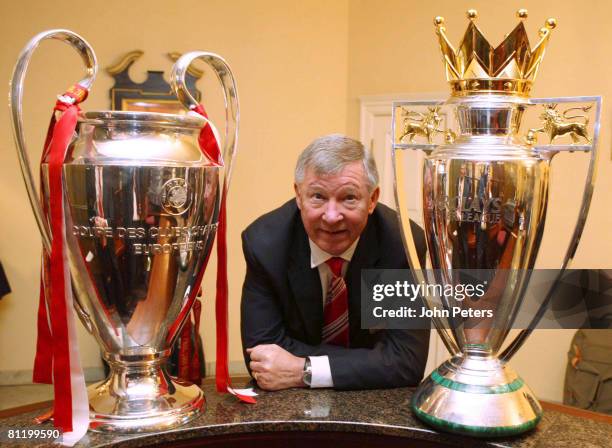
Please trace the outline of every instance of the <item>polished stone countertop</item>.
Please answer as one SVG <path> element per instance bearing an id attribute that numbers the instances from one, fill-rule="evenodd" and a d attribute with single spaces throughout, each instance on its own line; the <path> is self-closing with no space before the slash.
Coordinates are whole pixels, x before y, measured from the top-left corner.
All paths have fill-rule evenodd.
<path id="1" fill-rule="evenodd" d="M 540 423 L 535 430 L 518 437 L 491 439 L 487 441 L 454 435 L 438 433 L 417 420 L 410 410 L 410 401 L 414 388 L 360 391 L 342 391 L 295 389 L 277 392 L 259 392 L 256 404 L 246 404 L 239 402 L 231 395 L 217 393 L 212 385 L 205 385 L 204 389 L 206 400 L 205 412 L 189 423 L 179 428 L 161 433 L 141 435 L 117 436 L 89 432 L 76 446 L 89 447 L 139 447 L 169 444 L 177 442 L 197 444 L 198 439 L 220 438 L 229 436 L 295 432 L 305 433 L 316 432 L 324 438 L 324 433 L 352 433 L 352 435 L 387 436 L 395 439 L 404 437 L 409 446 L 417 446 L 421 444 L 463 447 L 486 447 L 555 448 L 612 447 L 612 424 L 553 410 L 546 410 Z M 5 436 L 8 428 L 15 429 L 32 426 L 32 419 L 41 414 L 42 409 L 0 419 L 0 435 Z M 29 440 L 18 443 L 7 443 L 6 438 L 2 437 L 2 446 L 22 446 L 33 447 L 50 445 Z M 40 428 L 52 429 L 51 423 L 45 423 Z"/>

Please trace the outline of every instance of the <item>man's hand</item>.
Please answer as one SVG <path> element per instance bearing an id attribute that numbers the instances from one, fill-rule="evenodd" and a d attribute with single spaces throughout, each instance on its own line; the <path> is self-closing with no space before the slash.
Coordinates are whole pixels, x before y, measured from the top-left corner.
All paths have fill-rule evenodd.
<path id="1" fill-rule="evenodd" d="M 249 366 L 252 371 L 253 378 L 255 379 L 259 387 L 265 390 L 275 391 L 295 387 L 304 387 L 305 385 L 302 380 L 305 358 L 296 357 L 276 344 L 262 344 L 246 350 L 251 359 Z"/>

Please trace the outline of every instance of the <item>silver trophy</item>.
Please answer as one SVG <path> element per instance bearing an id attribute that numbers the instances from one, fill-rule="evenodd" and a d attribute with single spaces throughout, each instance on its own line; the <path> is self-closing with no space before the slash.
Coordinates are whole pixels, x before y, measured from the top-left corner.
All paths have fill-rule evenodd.
<path id="1" fill-rule="evenodd" d="M 110 367 L 108 379 L 88 387 L 91 428 L 99 431 L 122 432 L 159 431 L 185 423 L 204 409 L 204 395 L 197 386 L 170 378 L 165 367 L 172 346 L 190 310 L 213 243 L 218 224 L 223 181 L 228 181 L 236 148 L 238 104 L 235 82 L 229 66 L 223 59 L 213 53 L 194 52 L 183 55 L 172 70 L 172 87 L 187 111 L 198 105 L 185 86 L 185 72 L 193 60 L 200 59 L 209 64 L 220 80 L 225 98 L 227 120 L 222 154 L 225 163 L 215 164 L 204 155 L 197 142 L 201 129 L 207 124 L 217 133 L 211 122 L 196 114 L 175 115 L 171 114 L 115 111 L 94 111 L 81 113 L 63 165 L 66 242 L 76 311 L 85 326 L 97 340 Z M 12 117 L 19 157 L 30 201 L 47 251 L 51 246 L 49 223 L 42 210 L 48 209 L 48 160 L 41 161 L 41 203 L 35 189 L 24 140 L 22 121 L 22 91 L 26 70 L 33 51 L 44 39 L 56 39 L 67 43 L 78 51 L 87 67 L 86 76 L 79 84 L 89 89 L 95 77 L 97 66 L 93 50 L 81 37 L 67 30 L 51 30 L 35 36 L 23 50 L 13 73 L 11 92 Z"/>
<path id="2" fill-rule="evenodd" d="M 485 318 L 457 316 L 447 312 L 459 304 L 455 299 L 427 293 L 424 298 L 438 332 L 451 356 L 420 384 L 413 397 L 412 409 L 421 420 L 441 430 L 481 437 L 506 436 L 521 433 L 536 426 L 542 415 L 542 409 L 533 393 L 507 362 L 521 345 L 547 308 L 554 286 L 547 294 L 525 330 L 500 353 L 502 347 L 523 302 L 544 232 L 548 200 L 549 173 L 553 156 L 563 151 L 590 151 L 590 161 L 578 219 L 559 276 L 574 255 L 584 226 L 592 195 L 601 103 L 601 97 L 529 99 L 529 93 L 556 21 L 549 18 L 540 32 L 540 42 L 531 49 L 523 23 L 528 11 L 518 10 L 519 23 L 496 48 L 492 47 L 475 24 L 477 13 L 472 9 L 468 12 L 469 26 L 458 49 L 454 48 L 446 37 L 444 19 L 438 16 L 434 21 L 452 94 L 450 101 L 397 102 L 393 111 L 393 152 L 397 205 L 401 220 L 405 247 L 416 283 L 454 285 L 460 283 L 463 270 L 487 270 L 489 278 L 486 296 L 480 303 L 492 312 Z M 420 265 L 409 223 L 409 198 L 402 186 L 408 181 L 407 162 L 411 150 L 425 150 L 422 184 L 423 219 L 431 271 Z M 529 129 L 520 130 L 525 111 L 532 111 L 540 122 Z M 451 126 L 454 117 L 459 129 Z"/>

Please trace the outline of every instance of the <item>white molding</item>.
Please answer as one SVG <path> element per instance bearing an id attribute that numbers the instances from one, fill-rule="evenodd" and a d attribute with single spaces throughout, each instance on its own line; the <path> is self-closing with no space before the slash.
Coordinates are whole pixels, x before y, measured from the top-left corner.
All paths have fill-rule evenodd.
<path id="1" fill-rule="evenodd" d="M 405 101 L 437 100 L 445 100 L 449 97 L 448 93 L 442 92 L 414 92 L 412 93 L 379 94 L 367 95 L 362 95 L 358 97 L 361 102 L 382 102 Z"/>
<path id="2" fill-rule="evenodd" d="M 393 206 L 394 202 L 392 190 L 392 184 L 389 180 L 392 175 L 391 145 L 392 139 L 390 125 L 387 133 L 387 137 L 382 144 L 382 148 L 372 147 L 377 135 L 380 140 L 380 122 L 376 130 L 377 122 L 382 118 L 391 121 L 393 101 L 404 101 L 443 100 L 449 95 L 439 92 L 433 93 L 408 93 L 365 95 L 359 97 L 360 105 L 360 140 L 374 155 L 377 161 L 380 176 L 381 196 L 380 200 L 388 205 Z M 415 196 L 411 203 L 420 203 L 420 199 L 415 190 Z M 416 209 L 411 209 L 415 216 L 420 216 L 420 211 Z M 421 219 L 417 218 L 416 221 L 421 224 Z"/>
<path id="3" fill-rule="evenodd" d="M 443 101 L 448 97 L 448 93 L 437 93 L 412 93 L 369 95 L 360 96 L 360 140 L 368 149 L 372 150 L 372 144 L 375 132 L 374 127 L 377 118 L 386 117 L 392 118 L 392 106 L 394 101 L 408 101 L 439 100 Z M 430 339 L 430 346 L 426 374 L 439 365 L 448 358 L 448 354 L 435 329 L 431 334 Z M 387 175 L 386 170 L 390 165 L 391 154 L 388 161 L 386 156 L 384 166 L 380 166 L 379 169 L 381 176 L 381 184 L 384 184 L 383 175 Z M 420 211 L 411 209 L 413 216 L 420 215 Z M 391 140 L 391 129 L 389 129 L 388 136 Z M 391 142 L 386 142 L 390 148 Z M 422 225 L 421 220 L 415 220 Z"/>
<path id="4" fill-rule="evenodd" d="M 371 147 L 371 141 L 373 132 L 372 128 L 375 116 L 391 116 L 392 110 L 392 103 L 395 101 L 408 101 L 431 100 L 444 100 L 449 96 L 444 93 L 436 92 L 434 93 L 407 93 L 391 94 L 363 95 L 359 97 L 360 105 L 360 141 L 369 148 Z"/>

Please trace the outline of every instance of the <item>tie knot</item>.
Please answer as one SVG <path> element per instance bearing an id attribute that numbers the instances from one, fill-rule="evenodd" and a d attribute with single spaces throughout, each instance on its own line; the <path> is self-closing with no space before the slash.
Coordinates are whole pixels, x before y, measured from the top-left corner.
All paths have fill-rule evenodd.
<path id="1" fill-rule="evenodd" d="M 335 278 L 336 277 L 341 277 L 342 275 L 342 269 L 344 261 L 341 257 L 333 257 L 329 259 L 326 262 L 330 268 Z"/>

